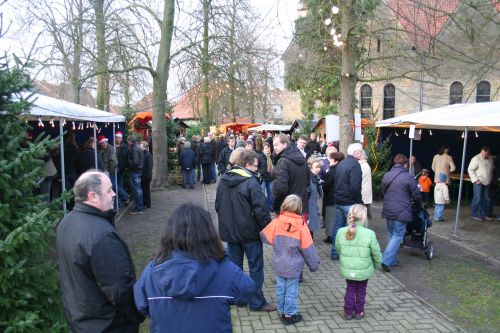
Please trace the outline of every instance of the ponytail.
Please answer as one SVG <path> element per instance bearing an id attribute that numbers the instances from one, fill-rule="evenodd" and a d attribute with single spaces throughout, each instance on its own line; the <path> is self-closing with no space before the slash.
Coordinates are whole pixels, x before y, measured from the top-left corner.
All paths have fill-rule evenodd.
<path id="1" fill-rule="evenodd" d="M 346 234 L 346 240 L 351 240 L 355 237 L 356 231 L 356 222 L 354 216 L 354 214 L 350 213 L 348 216 L 348 223 L 349 225 L 348 230 Z"/>

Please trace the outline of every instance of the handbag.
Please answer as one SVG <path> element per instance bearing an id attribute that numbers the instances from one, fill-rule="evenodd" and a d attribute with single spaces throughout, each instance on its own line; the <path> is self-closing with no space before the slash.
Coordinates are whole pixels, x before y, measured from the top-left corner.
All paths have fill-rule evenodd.
<path id="1" fill-rule="evenodd" d="M 49 157 L 49 158 L 45 163 L 43 166 L 43 176 L 46 177 L 52 177 L 56 175 L 57 175 L 57 169 L 52 159 L 52 158 Z"/>

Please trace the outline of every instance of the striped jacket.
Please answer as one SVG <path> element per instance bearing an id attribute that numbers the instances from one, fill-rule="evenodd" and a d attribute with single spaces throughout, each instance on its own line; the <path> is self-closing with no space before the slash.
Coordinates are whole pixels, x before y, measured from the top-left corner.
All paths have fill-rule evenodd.
<path id="1" fill-rule="evenodd" d="M 302 217 L 303 216 L 288 212 L 281 212 L 281 214 L 270 223 L 266 228 L 261 231 L 260 235 L 263 242 L 269 244 L 273 245 L 273 250 L 272 265 L 277 275 L 284 278 L 297 278 L 304 269 L 304 263 L 306 263 L 311 271 L 315 271 L 318 269 L 319 259 L 309 230 Z"/>

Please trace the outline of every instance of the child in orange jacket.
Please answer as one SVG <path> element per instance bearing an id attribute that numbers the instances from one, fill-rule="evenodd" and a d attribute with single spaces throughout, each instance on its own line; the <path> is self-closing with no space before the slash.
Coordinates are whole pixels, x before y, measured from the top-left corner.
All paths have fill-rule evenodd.
<path id="1" fill-rule="evenodd" d="M 276 295 L 277 309 L 282 322 L 286 325 L 294 324 L 302 320 L 302 316 L 297 310 L 297 305 L 299 281 L 299 277 L 304 268 L 305 262 L 313 273 L 318 269 L 319 259 L 310 233 L 307 225 L 301 215 L 302 209 L 302 201 L 300 197 L 296 195 L 290 195 L 285 198 L 280 208 L 281 212 L 279 216 L 269 223 L 266 228 L 261 231 L 260 235 L 263 242 L 269 244 L 273 245 L 273 250 L 272 265 L 276 273 Z"/>
<path id="2" fill-rule="evenodd" d="M 432 181 L 429 176 L 429 172 L 427 169 L 423 169 L 418 181 L 420 188 L 423 201 L 425 205 L 425 206 L 429 206 L 431 204 L 430 201 L 430 192 L 432 184 Z"/>

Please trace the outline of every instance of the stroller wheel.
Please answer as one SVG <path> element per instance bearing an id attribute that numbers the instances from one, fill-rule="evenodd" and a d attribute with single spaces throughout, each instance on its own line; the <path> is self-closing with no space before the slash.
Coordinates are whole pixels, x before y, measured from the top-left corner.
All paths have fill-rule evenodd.
<path id="1" fill-rule="evenodd" d="M 427 244 L 427 247 L 425 251 L 426 256 L 428 260 L 432 260 L 432 259 L 434 255 L 434 249 L 433 244 L 430 240 Z"/>

